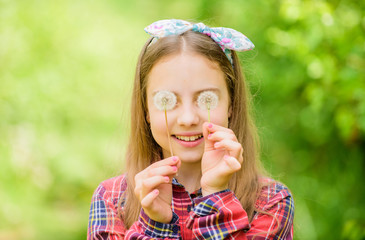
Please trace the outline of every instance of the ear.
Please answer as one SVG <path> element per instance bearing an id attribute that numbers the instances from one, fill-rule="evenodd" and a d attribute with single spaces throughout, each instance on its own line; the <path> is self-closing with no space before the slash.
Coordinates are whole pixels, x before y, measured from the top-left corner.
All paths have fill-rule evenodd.
<path id="1" fill-rule="evenodd" d="M 232 107 L 230 104 L 228 111 L 228 118 L 231 118 L 232 112 Z"/>

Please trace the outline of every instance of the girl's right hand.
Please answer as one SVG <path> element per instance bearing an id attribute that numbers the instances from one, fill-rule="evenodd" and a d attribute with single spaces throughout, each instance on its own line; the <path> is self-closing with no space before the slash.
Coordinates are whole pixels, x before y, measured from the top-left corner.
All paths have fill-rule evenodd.
<path id="1" fill-rule="evenodd" d="M 175 156 L 158 161 L 152 164 L 144 170 L 138 173 L 135 177 L 135 187 L 134 192 L 141 204 L 144 211 L 152 220 L 163 223 L 167 223 L 171 222 L 173 214 L 171 209 L 172 199 L 172 178 L 177 172 L 181 164 L 180 160 Z"/>

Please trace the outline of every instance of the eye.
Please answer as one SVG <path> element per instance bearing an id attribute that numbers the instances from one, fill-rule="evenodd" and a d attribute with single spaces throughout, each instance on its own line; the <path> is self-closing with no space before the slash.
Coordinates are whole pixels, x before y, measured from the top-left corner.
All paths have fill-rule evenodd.
<path id="1" fill-rule="evenodd" d="M 177 102 L 176 95 L 173 93 L 169 91 L 158 91 L 154 96 L 153 98 L 155 107 L 161 111 L 170 110 L 174 108 Z"/>
<path id="2" fill-rule="evenodd" d="M 197 100 L 198 104 L 199 107 L 204 110 L 211 110 L 217 107 L 219 99 L 216 93 L 215 93 L 211 91 L 205 91 L 201 93 L 200 93 Z"/>

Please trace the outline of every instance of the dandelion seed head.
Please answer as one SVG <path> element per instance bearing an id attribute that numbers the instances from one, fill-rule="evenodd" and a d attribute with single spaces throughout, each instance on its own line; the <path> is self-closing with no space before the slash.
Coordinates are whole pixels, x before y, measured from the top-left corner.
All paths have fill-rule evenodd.
<path id="1" fill-rule="evenodd" d="M 177 102 L 175 94 L 169 91 L 158 91 L 154 96 L 154 104 L 157 108 L 158 109 L 162 111 L 166 110 L 170 110 L 174 108 Z"/>
<path id="2" fill-rule="evenodd" d="M 201 93 L 198 98 L 198 104 L 201 109 L 211 110 L 217 107 L 218 103 L 218 98 L 217 94 L 211 91 L 205 91 Z"/>

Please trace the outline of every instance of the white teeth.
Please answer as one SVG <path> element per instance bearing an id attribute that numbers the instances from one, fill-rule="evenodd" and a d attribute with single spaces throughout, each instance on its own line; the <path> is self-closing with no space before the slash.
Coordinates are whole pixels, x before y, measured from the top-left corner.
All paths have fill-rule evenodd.
<path id="1" fill-rule="evenodd" d="M 200 135 L 188 136 L 181 136 L 175 135 L 177 139 L 185 141 L 194 141 L 202 137 L 202 134 L 198 134 Z"/>

